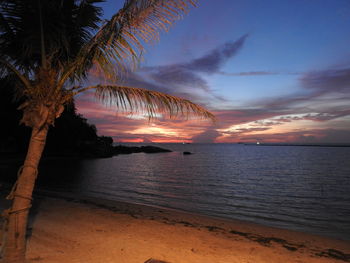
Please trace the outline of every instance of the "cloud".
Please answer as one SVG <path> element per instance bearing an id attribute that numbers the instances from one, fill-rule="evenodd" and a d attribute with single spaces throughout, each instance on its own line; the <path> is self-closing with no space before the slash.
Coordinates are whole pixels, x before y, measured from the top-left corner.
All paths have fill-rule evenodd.
<path id="1" fill-rule="evenodd" d="M 195 143 L 211 143 L 215 142 L 216 138 L 222 135 L 216 130 L 212 128 L 210 128 L 201 133 L 192 137 L 191 140 Z"/>
<path id="2" fill-rule="evenodd" d="M 284 123 L 278 119 L 276 120 L 272 120 L 274 121 L 270 120 L 266 121 L 267 120 L 258 120 L 253 123 L 261 127 L 266 127 L 280 125 Z"/>
<path id="3" fill-rule="evenodd" d="M 221 72 L 217 72 L 221 75 L 228 76 L 244 76 L 242 77 L 251 76 L 263 76 L 280 75 L 298 75 L 301 73 L 295 72 L 281 72 L 263 71 L 258 71 L 240 72 L 236 72 L 228 73 L 230 72 L 225 72 L 219 71 Z"/>
<path id="4" fill-rule="evenodd" d="M 309 120 L 322 122 L 331 120 L 343 117 L 348 116 L 350 115 L 350 109 L 346 109 L 348 110 L 345 110 L 322 112 L 314 115 L 310 114 L 306 115 L 304 118 L 305 120 Z"/>
<path id="5" fill-rule="evenodd" d="M 276 116 L 284 115 L 284 113 L 280 111 L 275 111 L 267 109 L 262 108 L 258 108 L 256 109 L 236 109 L 228 110 L 214 111 L 214 113 L 218 120 L 217 123 L 217 127 L 221 129 L 224 129 L 229 127 L 233 125 L 236 125 L 251 122 L 267 119 L 272 118 Z"/>
<path id="6" fill-rule="evenodd" d="M 190 61 L 186 63 L 181 63 L 163 66 L 151 67 L 145 67 L 141 69 L 148 71 L 157 70 L 163 72 L 168 70 L 172 71 L 175 68 L 196 72 L 208 73 L 212 74 L 214 73 L 218 73 L 223 64 L 230 59 L 240 51 L 244 44 L 248 35 L 246 34 L 241 37 L 237 40 L 228 42 L 210 51 L 206 54 L 199 58 Z"/>
<path id="7" fill-rule="evenodd" d="M 350 134 L 349 130 L 331 129 L 327 129 L 323 130 L 323 137 L 321 142 L 335 143 L 339 143 L 350 142 Z"/>
<path id="8" fill-rule="evenodd" d="M 192 60 L 191 62 L 184 64 L 180 64 L 174 66 L 182 67 L 188 70 L 212 74 L 218 72 L 220 68 L 225 62 L 238 53 L 238 52 L 243 46 L 248 35 L 246 34 L 234 42 L 228 42 L 221 46 L 213 50 L 206 55 L 200 58 Z"/>
<path id="9" fill-rule="evenodd" d="M 152 143 L 152 140 L 149 139 L 149 137 L 144 137 L 143 140 L 144 143 Z"/>
<path id="10" fill-rule="evenodd" d="M 117 83 L 112 79 L 101 78 L 101 74 L 97 69 L 91 70 L 89 82 L 92 83 L 115 84 L 123 86 L 142 88 L 161 92 L 188 99 L 196 103 L 210 105 L 218 101 L 220 102 L 227 101 L 224 97 L 216 95 L 210 87 L 205 77 L 206 75 L 219 73 L 222 65 L 237 54 L 243 47 L 248 35 L 244 35 L 235 41 L 229 41 L 217 47 L 198 58 L 193 59 L 187 62 L 160 66 L 140 68 L 137 72 L 128 72 L 126 77 Z"/>
<path id="11" fill-rule="evenodd" d="M 335 129 L 340 127 L 344 128 L 349 121 L 350 109 L 348 102 L 350 98 L 350 69 L 344 68 L 309 72 L 302 74 L 299 78 L 300 89 L 296 93 L 281 97 L 273 97 L 266 100 L 260 100 L 250 104 L 248 108 L 231 108 L 224 110 L 216 110 L 212 106 L 212 111 L 216 116 L 218 121 L 214 127 L 207 123 L 178 120 L 167 120 L 162 118 L 149 124 L 147 119 L 139 118 L 139 120 L 125 116 L 116 116 L 116 112 L 108 110 L 86 97 L 79 102 L 79 107 L 90 122 L 96 124 L 101 134 L 112 136 L 117 140 L 159 141 L 185 141 L 190 139 L 194 142 L 232 142 L 245 141 L 286 142 L 350 142 L 350 131 Z M 228 76 L 259 76 L 283 74 L 301 74 L 299 73 L 286 73 L 263 71 L 258 71 L 226 73 L 220 70 L 224 63 L 236 55 L 243 47 L 247 37 L 246 35 L 235 41 L 229 42 L 214 49 L 203 56 L 187 62 L 154 67 L 146 67 L 135 73 L 130 73 L 124 81 L 125 85 L 159 91 L 186 98 L 198 103 L 206 104 L 214 98 L 218 100 L 226 100 L 216 96 L 206 80 L 205 75 L 220 74 Z M 328 123 L 344 123 L 331 127 L 334 129 L 316 129 L 315 127 L 326 127 Z M 307 126 L 298 127 L 298 121 Z M 148 128 L 153 124 L 157 129 Z M 171 130 L 171 134 L 166 132 Z"/>
<path id="12" fill-rule="evenodd" d="M 323 109 L 315 109 L 320 114 L 319 119 L 325 118 L 324 119 L 335 117 L 344 116 L 348 114 L 349 107 L 348 104 L 340 103 L 346 99 L 350 99 L 350 69 L 345 69 L 331 69 L 320 71 L 315 71 L 304 73 L 299 79 L 301 90 L 296 93 L 287 96 L 271 98 L 269 99 L 256 102 L 260 108 L 264 108 L 272 110 L 291 110 L 297 113 L 305 113 L 305 111 L 315 111 L 312 105 L 315 104 L 319 106 L 321 103 Z M 336 109 L 326 105 L 337 104 L 339 102 Z"/>
<path id="13" fill-rule="evenodd" d="M 231 73 L 223 72 L 219 72 L 219 74 L 226 76 L 261 76 L 272 75 L 276 75 L 281 74 L 277 72 L 261 71 L 251 71 L 249 72 L 241 72 Z"/>
<path id="14" fill-rule="evenodd" d="M 285 116 L 273 119 L 277 122 L 275 122 L 271 124 L 275 125 L 278 123 L 285 123 L 300 120 L 309 120 L 319 122 L 323 122 L 332 120 L 343 117 L 350 116 L 350 109 L 346 109 L 348 110 L 324 110 L 323 112 L 319 112 L 315 113 L 316 112 Z"/>
<path id="15" fill-rule="evenodd" d="M 242 134 L 253 132 L 260 131 L 265 131 L 271 129 L 271 127 L 253 127 L 251 128 L 237 128 L 235 131 L 223 132 L 225 134 L 233 134 L 237 133 Z"/>
<path id="16" fill-rule="evenodd" d="M 87 117 L 90 123 L 96 124 L 100 134 L 111 136 L 117 141 L 145 141 L 164 142 L 168 141 L 179 142 L 191 140 L 195 142 L 207 143 L 214 142 L 233 142 L 244 141 L 283 142 L 349 142 L 350 140 L 345 132 L 339 131 L 333 126 L 334 130 L 319 129 L 311 128 L 320 123 L 326 123 L 340 118 L 340 122 L 346 123 L 346 119 L 341 119 L 350 116 L 350 110 L 348 105 L 342 106 L 336 105 L 330 106 L 326 102 L 321 109 L 313 109 L 287 103 L 281 103 L 279 107 L 269 107 L 263 106 L 252 109 L 244 109 L 240 108 L 216 111 L 213 111 L 217 118 L 217 123 L 213 127 L 211 123 L 204 121 L 168 120 L 164 117 L 153 121 L 150 124 L 147 119 L 142 117 L 125 115 L 117 115 L 117 111 L 106 108 L 94 100 L 92 94 L 86 93 L 77 100 L 77 106 L 82 113 Z M 309 126 L 303 126 L 301 131 L 295 131 L 298 127 L 297 121 L 309 121 Z M 284 125 L 289 125 L 289 130 L 283 129 L 286 132 L 274 132 L 279 130 L 279 126 L 287 127 Z M 294 98 L 286 98 L 286 102 Z M 344 127 L 344 125 L 340 125 L 336 127 L 340 127 Z M 350 130 L 346 132 L 350 134 Z"/>
<path id="17" fill-rule="evenodd" d="M 327 128 L 325 129 L 311 129 L 299 131 L 293 131 L 281 133 L 277 133 L 246 135 L 238 134 L 230 138 L 226 138 L 227 140 L 236 141 L 254 142 L 258 141 L 268 143 L 278 142 L 299 143 L 340 143 L 350 143 L 350 135 L 349 130 L 339 129 L 333 129 Z"/>
<path id="18" fill-rule="evenodd" d="M 230 138 L 235 138 L 235 142 L 239 141 L 239 137 L 236 135 L 241 135 L 253 132 L 264 131 L 271 129 L 273 125 L 278 125 L 279 123 L 275 121 L 265 121 L 265 119 L 273 118 L 274 117 L 279 116 L 283 113 L 279 112 L 270 111 L 263 109 L 234 109 L 230 110 L 215 111 L 213 112 L 217 118 L 217 121 L 215 127 L 208 127 L 205 131 L 194 136 L 190 139 L 194 142 L 206 143 L 215 142 L 224 142 L 219 139 L 224 135 L 226 136 L 225 139 Z M 228 131 L 226 130 L 232 126 L 237 125 L 247 124 L 245 123 L 254 123 L 256 127 L 242 128 L 237 128 L 233 131 Z"/>
<path id="19" fill-rule="evenodd" d="M 207 82 L 200 76 L 190 71 L 183 68 L 174 66 L 175 67 L 170 67 L 162 68 L 158 69 L 155 73 L 151 73 L 150 76 L 154 81 L 163 85 L 172 85 L 178 89 L 185 88 L 183 89 L 193 88 L 193 87 L 201 89 L 206 92 L 210 91 Z"/>
<path id="20" fill-rule="evenodd" d="M 145 67 L 140 70 L 139 74 L 133 75 L 126 80 L 126 84 L 132 84 L 138 87 L 142 86 L 143 87 L 154 89 L 158 91 L 179 95 L 186 95 L 191 94 L 195 101 L 200 101 L 208 97 L 209 94 L 216 99 L 224 101 L 225 99 L 214 94 L 211 90 L 207 82 L 203 76 L 203 74 L 214 74 L 219 72 L 224 63 L 230 59 L 240 51 L 243 46 L 248 35 L 245 35 L 235 41 L 226 43 L 210 51 L 201 57 L 197 58 L 185 63 L 181 63 L 162 66 L 150 67 Z M 143 80 L 139 81 L 142 75 Z"/>
<path id="21" fill-rule="evenodd" d="M 338 92 L 346 93 L 350 91 L 350 71 L 349 67 L 344 69 L 331 69 L 327 70 L 310 72 L 306 74 L 300 79 L 301 83 L 304 88 L 310 89 L 315 91 L 316 90 L 321 93 Z"/>
<path id="22" fill-rule="evenodd" d="M 127 77 L 123 82 L 122 84 L 126 86 L 141 88 L 156 91 L 160 91 L 166 93 L 171 93 L 173 90 L 167 85 L 161 85 L 161 84 L 149 81 L 147 75 L 146 77 L 139 74 L 130 72 L 131 73 L 128 73 Z"/>
<path id="23" fill-rule="evenodd" d="M 112 136 L 115 141 L 154 142 L 173 142 L 192 141 L 198 143 L 225 142 L 254 142 L 258 141 L 265 142 L 289 142 L 312 143 L 339 143 L 350 142 L 350 133 L 349 129 L 325 128 L 312 128 L 312 126 L 307 126 L 299 127 L 295 122 L 304 120 L 308 121 L 325 122 L 341 116 L 348 116 L 349 111 L 344 111 L 329 113 L 312 113 L 283 115 L 283 112 L 273 111 L 269 111 L 265 109 L 240 109 L 220 111 L 214 112 L 218 119 L 214 127 L 210 122 L 201 121 L 169 120 L 163 118 L 155 120 L 150 123 L 147 119 L 139 119 L 131 118 L 126 115 L 118 116 L 115 111 L 107 109 L 86 95 L 85 97 L 77 101 L 77 106 L 80 112 L 92 123 L 96 124 L 100 135 L 105 135 Z M 293 128 L 279 132 L 276 126 L 293 123 Z"/>

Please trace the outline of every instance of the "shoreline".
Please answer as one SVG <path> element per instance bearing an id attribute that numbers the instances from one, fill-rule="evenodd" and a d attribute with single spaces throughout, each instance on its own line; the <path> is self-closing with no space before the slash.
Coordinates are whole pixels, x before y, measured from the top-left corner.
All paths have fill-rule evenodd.
<path id="1" fill-rule="evenodd" d="M 295 229 L 287 228 L 271 225 L 245 220 L 234 218 L 227 217 L 223 217 L 191 211 L 182 210 L 177 208 L 167 207 L 160 206 L 129 201 L 107 199 L 102 197 L 95 197 L 83 195 L 75 193 L 67 192 L 62 192 L 53 190 L 49 190 L 37 189 L 34 194 L 40 198 L 45 198 L 45 197 L 62 199 L 67 201 L 71 201 L 86 204 L 95 205 L 99 207 L 113 211 L 120 212 L 131 213 L 136 211 L 140 209 L 144 211 L 153 211 L 160 210 L 175 214 L 182 214 L 191 217 L 205 218 L 218 221 L 229 222 L 234 222 L 240 224 L 250 224 L 254 226 L 260 226 L 264 228 L 268 228 L 275 229 L 283 231 L 290 231 L 304 234 L 306 235 L 317 236 L 321 238 L 337 240 L 347 242 L 350 244 L 350 239 L 344 239 L 339 237 L 333 236 L 329 236 L 311 232 Z"/>
<path id="2" fill-rule="evenodd" d="M 73 195 L 69 196 L 42 192 L 35 196 L 34 212 L 29 226 L 32 230 L 28 245 L 28 258 L 32 263 L 41 259 L 45 262 L 68 262 L 93 262 L 116 262 L 107 258 L 112 257 L 122 258 L 121 262 L 144 262 L 150 258 L 154 258 L 172 263 L 179 262 L 210 262 L 210 257 L 216 262 L 338 262 L 350 262 L 350 242 L 295 231 L 269 227 L 243 221 L 221 219 L 168 209 L 116 201 L 111 201 L 95 198 L 79 198 Z M 122 249 L 110 251 L 109 246 L 118 246 Z M 134 252 L 124 253 L 132 246 Z M 66 242 L 71 242 L 71 247 L 64 246 Z M 101 247 L 97 240 L 103 243 L 108 243 Z M 87 258 L 81 254 L 90 254 Z M 99 252 L 90 250 L 95 250 L 97 245 Z M 96 259 L 104 255 L 103 259 Z"/>
<path id="3" fill-rule="evenodd" d="M 350 243 L 350 235 L 347 240 L 344 236 L 340 237 L 335 235 L 328 235 L 320 233 L 309 231 L 302 229 L 296 229 L 285 227 L 278 226 L 271 224 L 266 224 L 237 218 L 217 216 L 212 214 L 208 214 L 192 211 L 183 210 L 178 208 L 167 207 L 154 205 L 152 204 L 140 203 L 133 201 L 129 201 L 108 199 L 103 197 L 89 196 L 81 194 L 70 192 L 65 192 L 53 190 L 37 189 L 36 194 L 43 197 L 50 197 L 64 199 L 68 201 L 73 200 L 84 203 L 96 205 L 104 208 L 113 210 L 116 206 L 123 207 L 128 207 L 131 209 L 136 209 L 137 207 L 146 208 L 150 210 L 156 210 L 156 209 L 182 214 L 186 214 L 190 216 L 194 216 L 212 219 L 214 220 L 230 222 L 236 222 L 246 224 L 250 224 L 274 229 L 283 230 L 318 236 L 322 238 L 326 238 L 348 242 Z"/>
<path id="4" fill-rule="evenodd" d="M 109 199 L 104 197 L 91 196 L 74 192 L 65 192 L 61 190 L 38 188 L 34 190 L 33 197 L 37 196 L 40 197 L 50 197 L 62 199 L 69 201 L 72 200 L 78 201 L 82 203 L 88 203 L 103 207 L 107 209 L 111 209 L 117 205 L 121 205 L 123 207 L 129 206 L 133 206 L 148 207 L 152 209 L 157 209 L 173 211 L 175 213 L 180 213 L 209 218 L 216 220 L 240 222 L 250 224 L 273 228 L 283 230 L 287 230 L 318 236 L 320 237 L 333 239 L 348 242 L 350 242 L 350 236 L 344 235 L 343 236 L 328 234 L 330 235 L 325 234 L 322 232 L 310 231 L 300 228 L 294 228 L 286 226 L 282 226 L 260 222 L 255 222 L 252 220 L 238 219 L 238 218 L 218 216 L 211 214 L 207 214 L 194 211 L 189 211 L 171 207 L 152 205 L 154 204 L 140 203 L 133 201 L 135 200 L 130 201 Z M 9 192 L 12 186 L 13 185 L 6 182 L 0 182 L 0 190 Z M 0 200 L 0 213 L 1 211 L 1 204 L 2 200 Z M 1 198 L 2 193 L 0 193 Z"/>

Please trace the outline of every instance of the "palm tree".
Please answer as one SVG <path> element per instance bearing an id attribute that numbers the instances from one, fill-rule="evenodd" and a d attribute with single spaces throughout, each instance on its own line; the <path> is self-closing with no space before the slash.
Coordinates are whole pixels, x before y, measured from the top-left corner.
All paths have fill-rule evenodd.
<path id="1" fill-rule="evenodd" d="M 160 31 L 167 30 L 170 25 L 185 14 L 194 3 L 194 0 L 126 0 L 124 6 L 109 20 L 101 20 L 102 11 L 96 4 L 104 0 L 0 0 L 0 74 L 17 82 L 17 96 L 24 101 L 19 108 L 23 113 L 22 123 L 32 129 L 28 151 L 23 165 L 18 172 L 18 179 L 9 196 L 13 200 L 11 208 L 6 211 L 7 222 L 6 241 L 3 245 L 3 261 L 7 263 L 22 263 L 25 259 L 26 242 L 25 238 L 28 212 L 31 206 L 32 194 L 38 172 L 38 165 L 45 145 L 48 129 L 61 114 L 65 105 L 69 103 L 76 95 L 94 89 L 96 96 L 105 102 L 110 103 L 123 110 L 144 110 L 152 119 L 158 113 L 167 113 L 171 116 L 188 116 L 189 114 L 212 119 L 213 115 L 203 108 L 187 100 L 153 91 L 117 85 L 99 85 L 91 86 L 81 85 L 93 67 L 109 77 L 118 80 L 123 76 L 129 67 L 137 64 L 145 42 L 157 39 Z"/>

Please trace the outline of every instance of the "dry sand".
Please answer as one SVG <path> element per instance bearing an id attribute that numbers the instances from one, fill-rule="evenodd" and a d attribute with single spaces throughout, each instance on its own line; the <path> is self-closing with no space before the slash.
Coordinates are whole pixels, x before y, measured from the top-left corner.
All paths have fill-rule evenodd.
<path id="1" fill-rule="evenodd" d="M 110 203 L 100 200 L 79 201 L 74 199 L 68 200 L 44 197 L 39 199 L 36 213 L 31 224 L 31 236 L 28 241 L 28 262 L 63 263 L 142 263 L 152 258 L 172 263 L 263 263 L 288 263 L 350 262 L 350 242 L 331 239 L 303 233 L 273 228 L 237 221 L 227 221 L 162 209 L 116 202 Z"/>

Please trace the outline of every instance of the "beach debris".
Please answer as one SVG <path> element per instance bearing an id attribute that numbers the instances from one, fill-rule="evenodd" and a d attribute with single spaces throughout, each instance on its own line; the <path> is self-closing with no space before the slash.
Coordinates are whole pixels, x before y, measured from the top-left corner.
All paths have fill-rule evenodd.
<path id="1" fill-rule="evenodd" d="M 152 259 L 149 259 L 143 263 L 170 263 L 170 262 L 159 260 L 151 258 Z"/>
<path id="2" fill-rule="evenodd" d="M 246 238 L 252 241 L 258 242 L 260 244 L 268 247 L 272 245 L 272 242 L 280 244 L 282 247 L 288 250 L 293 252 L 299 250 L 297 249 L 305 247 L 305 245 L 301 244 L 292 243 L 280 238 L 272 237 L 266 237 L 249 233 L 242 232 L 234 230 L 231 230 L 230 233 L 232 234 L 241 236 Z M 335 249 L 327 249 L 329 250 L 321 251 L 315 254 L 316 256 L 323 257 L 333 258 L 339 260 L 341 260 L 346 262 L 350 262 L 350 254 L 347 254 Z"/>
<path id="3" fill-rule="evenodd" d="M 271 246 L 271 243 L 274 242 L 279 244 L 286 249 L 290 251 L 296 251 L 300 248 L 304 247 L 304 245 L 302 244 L 291 243 L 283 239 L 274 237 L 266 237 L 249 233 L 242 232 L 233 230 L 231 230 L 230 233 L 232 234 L 241 236 L 246 238 L 252 241 L 258 242 L 260 244 L 267 247 Z"/>
<path id="4" fill-rule="evenodd" d="M 33 261 L 40 261 L 44 260 L 44 258 L 40 256 L 36 256 L 38 257 L 34 257 L 29 260 Z"/>
<path id="5" fill-rule="evenodd" d="M 188 151 L 184 151 L 183 154 L 184 155 L 191 155 L 192 153 Z"/>
<path id="6" fill-rule="evenodd" d="M 224 229 L 220 227 L 214 226 L 205 226 L 205 229 L 206 227 L 209 231 L 213 232 L 218 231 L 224 231 Z"/>
<path id="7" fill-rule="evenodd" d="M 341 260 L 346 262 L 350 262 L 350 254 L 346 254 L 342 252 L 335 249 L 329 249 L 325 251 L 320 251 L 322 252 L 315 254 L 318 256 L 323 257 L 327 257 L 336 259 Z"/>
<path id="8" fill-rule="evenodd" d="M 189 222 L 185 221 L 178 221 L 180 222 L 176 222 L 182 224 L 186 227 L 195 227 L 195 225 Z"/>

